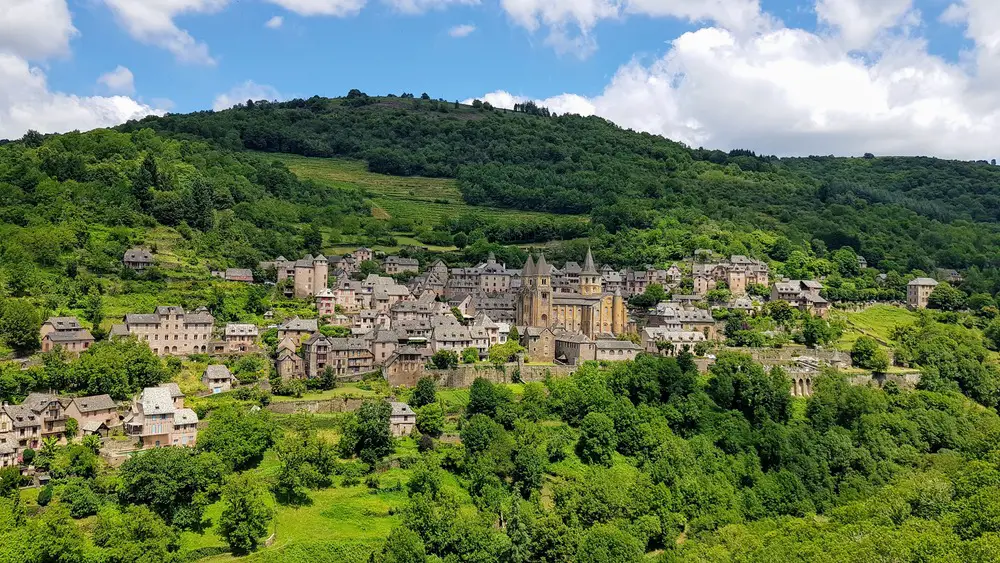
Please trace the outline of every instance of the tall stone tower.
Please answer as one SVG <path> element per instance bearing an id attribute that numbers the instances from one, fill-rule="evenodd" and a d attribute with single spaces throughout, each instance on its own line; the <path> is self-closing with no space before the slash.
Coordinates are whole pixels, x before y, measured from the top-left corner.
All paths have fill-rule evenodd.
<path id="1" fill-rule="evenodd" d="M 600 273 L 597 271 L 590 248 L 588 248 L 587 254 L 580 278 L 580 292 L 582 296 L 598 296 L 602 294 L 602 285 Z"/>
<path id="2" fill-rule="evenodd" d="M 317 295 L 329 286 L 329 266 L 327 258 L 321 254 L 313 259 L 313 282 L 312 295 Z"/>
<path id="3" fill-rule="evenodd" d="M 551 269 L 545 260 L 544 256 L 541 256 L 536 264 L 530 256 L 525 264 L 522 276 L 523 281 L 519 303 L 519 322 L 526 326 L 537 327 L 549 327 L 552 320 L 552 302 Z"/>
<path id="4" fill-rule="evenodd" d="M 612 332 L 616 335 L 621 335 L 625 334 L 628 321 L 627 316 L 627 310 L 624 298 L 620 289 L 615 291 L 612 302 Z"/>

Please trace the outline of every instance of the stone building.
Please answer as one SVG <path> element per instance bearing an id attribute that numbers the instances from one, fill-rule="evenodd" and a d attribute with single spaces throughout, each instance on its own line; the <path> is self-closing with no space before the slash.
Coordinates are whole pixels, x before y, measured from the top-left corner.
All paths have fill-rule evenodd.
<path id="1" fill-rule="evenodd" d="M 700 296 L 704 296 L 707 292 L 716 288 L 721 281 L 725 283 L 734 296 L 740 296 L 747 293 L 747 288 L 751 285 L 769 286 L 769 266 L 765 262 L 738 255 L 733 255 L 727 260 L 717 263 L 692 263 L 692 276 L 694 284 L 694 292 Z"/>
<path id="2" fill-rule="evenodd" d="M 389 256 L 384 260 L 383 269 L 388 275 L 395 275 L 406 272 L 411 272 L 415 273 L 419 271 L 419 260 L 412 258 L 405 258 L 397 256 Z"/>
<path id="3" fill-rule="evenodd" d="M 123 257 L 123 264 L 128 268 L 140 272 L 154 265 L 154 261 L 153 254 L 147 249 L 136 247 L 126 251 Z"/>
<path id="4" fill-rule="evenodd" d="M 234 377 L 227 366 L 220 364 L 214 364 L 206 367 L 202 377 L 202 383 L 214 394 L 226 392 L 231 390 L 234 381 Z"/>
<path id="5" fill-rule="evenodd" d="M 305 370 L 305 377 L 310 378 L 318 378 L 322 376 L 327 367 L 331 368 L 336 376 L 346 376 L 359 375 L 372 372 L 375 368 L 373 354 L 364 340 L 352 338 L 329 338 L 317 332 L 302 345 Z"/>
<path id="6" fill-rule="evenodd" d="M 279 342 L 277 349 L 275 364 L 276 370 L 282 381 L 286 381 L 290 379 L 300 379 L 305 377 L 305 365 L 303 359 L 297 354 L 298 341 L 294 340 L 289 336 Z"/>
<path id="7" fill-rule="evenodd" d="M 929 278 L 917 278 L 908 282 L 907 289 L 907 303 L 910 308 L 915 309 L 925 309 L 928 305 L 929 297 L 938 284 L 936 280 Z"/>
<path id="8" fill-rule="evenodd" d="M 641 340 L 644 351 L 651 354 L 674 355 L 686 349 L 692 352 L 696 344 L 708 340 L 702 331 L 691 331 L 673 330 L 669 327 L 660 327 L 646 327 L 641 334 Z"/>
<path id="9" fill-rule="evenodd" d="M 407 404 L 399 402 L 391 402 L 390 426 L 391 432 L 394 437 L 410 436 L 416 424 L 416 416 L 414 412 Z"/>
<path id="10" fill-rule="evenodd" d="M 306 255 L 303 259 L 296 261 L 289 261 L 282 257 L 277 258 L 274 262 L 261 264 L 262 269 L 266 269 L 266 266 L 273 266 L 277 273 L 277 280 L 279 284 L 287 280 L 292 280 L 291 286 L 285 289 L 285 294 L 290 297 L 305 298 L 314 297 L 329 286 L 329 263 L 323 255 L 316 256 Z"/>
<path id="11" fill-rule="evenodd" d="M 201 354 L 208 353 L 214 325 L 214 317 L 205 309 L 200 309 L 194 312 L 185 312 L 182 307 L 170 306 L 160 306 L 151 314 L 126 314 L 124 328 L 112 331 L 118 334 L 124 332 L 146 342 L 155 354 L 160 356 Z"/>
<path id="12" fill-rule="evenodd" d="M 823 288 L 822 284 L 813 280 L 783 280 L 773 285 L 770 297 L 772 301 L 778 300 L 785 301 L 803 311 L 818 317 L 825 317 L 828 313 L 830 304 L 820 294 Z"/>
<path id="13" fill-rule="evenodd" d="M 79 427 L 78 435 L 85 435 L 94 434 L 106 436 L 110 430 L 121 426 L 121 420 L 118 414 L 117 405 L 109 395 L 99 395 L 73 398 L 66 404 L 65 413 L 67 417 L 77 420 Z"/>
<path id="14" fill-rule="evenodd" d="M 556 293 L 552 286 L 551 270 L 543 254 L 535 264 L 530 255 L 523 270 L 521 287 L 519 291 L 516 313 L 516 324 L 522 326 L 550 328 L 582 333 L 593 339 L 600 335 L 619 335 L 625 333 L 628 322 L 625 300 L 621 293 L 611 294 L 603 292 L 600 274 L 595 266 L 591 252 L 589 250 L 581 272 L 578 290 L 574 293 Z"/>
<path id="15" fill-rule="evenodd" d="M 75 356 L 88 349 L 94 344 L 95 340 L 89 330 L 82 328 L 78 320 L 74 317 L 51 317 L 42 325 L 40 332 L 42 352 L 48 352 L 58 347 L 70 355 Z"/>
<path id="16" fill-rule="evenodd" d="M 279 325 L 277 337 L 279 341 L 289 337 L 297 342 L 309 337 L 319 329 L 318 319 L 301 319 L 296 317 Z"/>
<path id="17" fill-rule="evenodd" d="M 228 323 L 224 329 L 224 339 L 226 346 L 227 352 L 231 354 L 243 354 L 253 352 L 258 349 L 257 343 L 257 339 L 259 335 L 259 330 L 257 326 L 253 324 Z"/>
<path id="18" fill-rule="evenodd" d="M 130 411 L 124 420 L 126 434 L 138 439 L 142 449 L 169 446 L 179 446 L 192 447 L 196 444 L 198 417 L 192 409 L 184 408 L 182 393 L 178 398 L 169 386 L 145 388 L 134 400 Z"/>

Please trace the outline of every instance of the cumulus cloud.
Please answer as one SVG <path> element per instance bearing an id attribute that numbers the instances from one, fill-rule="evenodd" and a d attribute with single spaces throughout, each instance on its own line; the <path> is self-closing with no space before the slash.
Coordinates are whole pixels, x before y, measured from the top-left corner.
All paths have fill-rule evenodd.
<path id="1" fill-rule="evenodd" d="M 29 65 L 24 59 L 8 54 L 0 54 L 0 138 L 19 138 L 30 128 L 44 133 L 61 132 L 77 129 L 84 130 L 117 125 L 130 119 L 136 119 L 152 114 L 162 114 L 162 110 L 138 102 L 126 96 L 98 96 L 84 97 L 50 91 L 43 70 Z"/>
<path id="2" fill-rule="evenodd" d="M 104 0 L 126 31 L 136 40 L 161 47 L 173 53 L 180 62 L 211 65 L 216 62 L 210 53 L 207 44 L 196 40 L 186 31 L 178 27 L 174 20 L 179 15 L 193 13 L 215 13 L 228 6 L 229 0 Z"/>
<path id="3" fill-rule="evenodd" d="M 282 7 L 297 14 L 304 16 L 326 16 L 343 17 L 357 15 L 365 5 L 367 0 L 267 0 L 268 2 Z"/>
<path id="4" fill-rule="evenodd" d="M 912 10 L 913 0 L 881 0 L 877 3 L 864 0 L 819 0 L 816 5 L 816 10 L 819 20 L 839 30 L 844 46 L 849 49 L 858 49 L 868 46 L 881 31 L 902 24 L 908 15 L 918 17 Z"/>
<path id="5" fill-rule="evenodd" d="M 104 86 L 111 92 L 120 93 L 131 94 L 135 92 L 134 79 L 133 73 L 126 67 L 119 65 L 114 70 L 104 74 L 98 78 L 98 83 Z"/>
<path id="6" fill-rule="evenodd" d="M 983 89 L 984 76 L 929 54 L 925 41 L 902 35 L 886 43 L 876 58 L 857 57 L 842 41 L 843 37 L 780 27 L 748 36 L 712 26 L 687 33 L 673 41 L 666 55 L 649 65 L 634 61 L 622 66 L 600 94 L 589 97 L 567 94 L 536 101 L 557 112 L 602 116 L 624 127 L 661 134 L 693 146 L 752 149 L 765 154 L 794 155 L 823 154 L 858 155 L 868 152 L 879 154 L 927 154 L 959 158 L 988 158 L 1000 151 L 1000 101 Z M 994 43 L 978 44 L 993 35 L 984 31 L 989 27 L 969 23 L 969 35 L 977 40 L 977 53 L 988 52 Z M 524 98 L 500 90 L 482 98 L 499 107 L 509 107 Z M 871 31 L 854 36 L 873 38 Z M 885 18 L 882 29 L 895 20 Z"/>
<path id="7" fill-rule="evenodd" d="M 6 51 L 27 59 L 41 59 L 56 55 L 64 55 L 69 53 L 69 42 L 78 32 L 72 23 L 66 0 L 4 0 L 0 5 L 0 51 Z"/>
<path id="8" fill-rule="evenodd" d="M 453 27 L 449 30 L 449 36 L 456 38 L 463 38 L 468 36 L 477 30 L 476 26 L 468 24 L 464 24 Z"/>
<path id="9" fill-rule="evenodd" d="M 265 23 L 265 27 L 272 29 L 277 29 L 283 26 L 284 20 L 283 16 L 274 16 Z"/>
<path id="10" fill-rule="evenodd" d="M 251 80 L 245 82 L 234 87 L 227 92 L 218 95 L 213 102 L 213 111 L 220 111 L 231 108 L 235 105 L 247 102 L 249 100 L 257 101 L 262 100 L 266 100 L 271 101 L 284 99 L 281 93 L 271 86 L 258 84 Z"/>

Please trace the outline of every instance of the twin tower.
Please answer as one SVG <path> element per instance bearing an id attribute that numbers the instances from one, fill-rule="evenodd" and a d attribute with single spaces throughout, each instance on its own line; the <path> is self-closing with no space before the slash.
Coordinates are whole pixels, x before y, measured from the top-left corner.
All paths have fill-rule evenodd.
<path id="1" fill-rule="evenodd" d="M 516 323 L 521 326 L 561 329 L 571 332 L 584 334 L 593 339 L 603 336 L 617 336 L 625 333 L 627 328 L 627 311 L 624 298 L 619 291 L 614 294 L 603 292 L 602 278 L 595 265 L 590 248 L 580 275 L 579 287 L 557 292 L 552 284 L 552 268 L 547 263 L 543 254 L 535 263 L 530 254 L 522 272 L 522 285 L 517 302 Z"/>

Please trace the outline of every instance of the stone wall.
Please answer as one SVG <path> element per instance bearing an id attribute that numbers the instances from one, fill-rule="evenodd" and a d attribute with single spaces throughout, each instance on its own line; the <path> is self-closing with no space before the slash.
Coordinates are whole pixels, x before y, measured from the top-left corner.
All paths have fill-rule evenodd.
<path id="1" fill-rule="evenodd" d="M 435 376 L 439 385 L 443 387 L 456 388 L 470 387 L 475 379 L 484 378 L 494 383 L 510 383 L 517 379 L 523 382 L 543 381 L 550 374 L 555 377 L 568 376 L 577 369 L 573 366 L 551 365 L 527 365 L 515 363 L 510 363 L 498 368 L 490 364 L 463 365 L 453 369 L 427 371 L 429 375 Z"/>
<path id="2" fill-rule="evenodd" d="M 282 414 L 292 414 L 303 411 L 315 414 L 326 414 L 333 413 L 352 412 L 358 409 L 363 401 L 361 398 L 341 397 L 325 400 L 313 400 L 291 401 L 272 402 L 266 408 L 272 412 Z"/>

